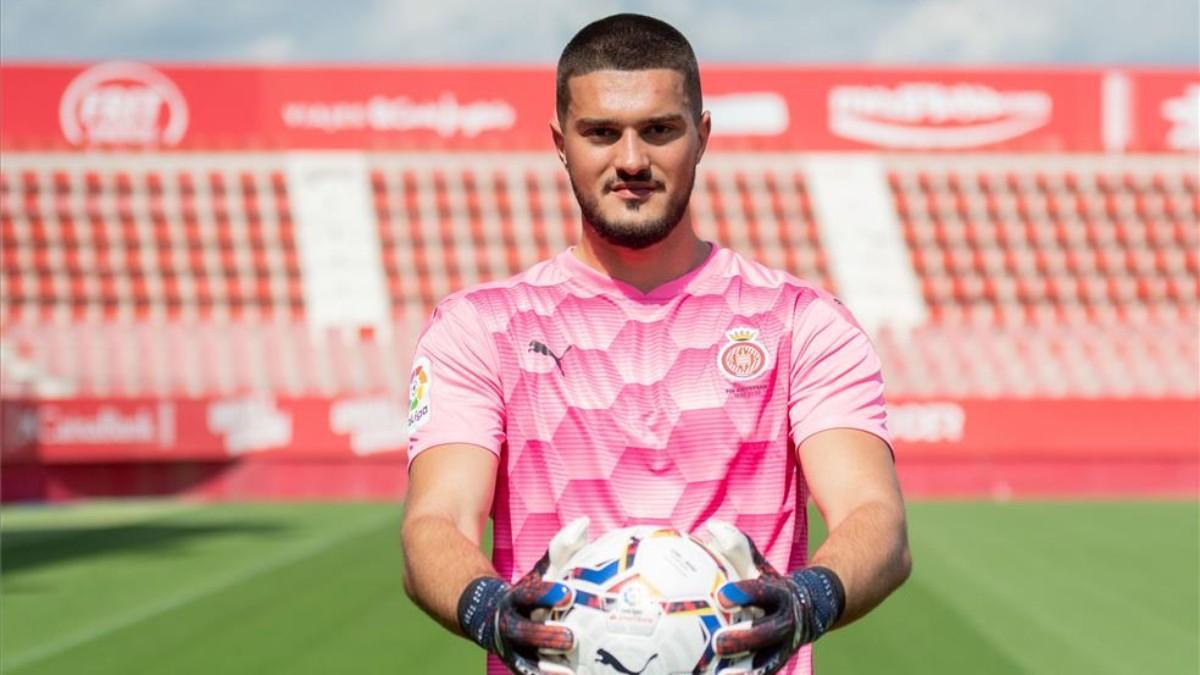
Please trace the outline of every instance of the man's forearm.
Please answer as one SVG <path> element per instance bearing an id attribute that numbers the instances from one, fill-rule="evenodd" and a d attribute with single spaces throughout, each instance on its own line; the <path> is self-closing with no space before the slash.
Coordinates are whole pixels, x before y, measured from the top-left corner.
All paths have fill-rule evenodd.
<path id="1" fill-rule="evenodd" d="M 902 507 L 880 502 L 870 502 L 855 509 L 830 533 L 827 539 L 813 556 L 810 564 L 829 568 L 837 574 L 845 590 L 846 605 L 836 626 L 841 626 L 853 621 L 870 611 L 906 580 L 911 569 L 911 560 L 907 540 L 905 516 Z"/>
<path id="2" fill-rule="evenodd" d="M 449 630 L 461 635 L 457 617 L 458 601 L 463 591 L 471 581 L 485 575 L 498 576 L 493 567 L 476 543 L 468 539 L 449 518 L 432 515 L 417 515 L 406 519 L 402 533 L 402 543 L 405 555 L 405 590 L 418 605 Z"/>

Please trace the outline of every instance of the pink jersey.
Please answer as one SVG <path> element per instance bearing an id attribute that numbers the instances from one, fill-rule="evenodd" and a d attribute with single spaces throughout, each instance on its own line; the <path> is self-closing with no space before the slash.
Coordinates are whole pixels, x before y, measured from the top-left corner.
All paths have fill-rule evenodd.
<path id="1" fill-rule="evenodd" d="M 846 309 L 826 291 L 715 246 L 707 261 L 689 273 L 646 294 L 592 269 L 566 251 L 508 280 L 485 284 L 453 294 L 439 305 L 419 341 L 413 368 L 410 410 L 410 461 L 426 449 L 445 443 L 471 443 L 498 455 L 500 462 L 493 508 L 495 568 L 511 581 L 536 564 L 556 530 L 580 515 L 591 517 L 590 536 L 633 524 L 661 524 L 696 532 L 710 518 L 724 519 L 747 533 L 779 570 L 793 570 L 806 563 L 806 484 L 796 465 L 794 448 L 818 431 L 841 427 L 860 429 L 888 440 L 880 363 L 867 338 Z M 789 673 L 810 673 L 810 651 L 806 648 L 794 659 Z M 489 674 L 506 672 L 496 659 L 489 660 Z"/>

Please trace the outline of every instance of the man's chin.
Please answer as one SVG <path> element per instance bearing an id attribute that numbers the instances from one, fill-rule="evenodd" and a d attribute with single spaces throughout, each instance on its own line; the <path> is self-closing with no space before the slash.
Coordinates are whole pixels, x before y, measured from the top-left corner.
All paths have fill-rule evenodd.
<path id="1" fill-rule="evenodd" d="M 629 222 L 616 222 L 606 221 L 589 223 L 593 230 L 603 239 L 609 243 L 621 247 L 637 250 L 646 248 L 660 242 L 669 236 L 674 226 L 668 226 L 664 221 L 647 219 L 643 221 Z"/>
<path id="2" fill-rule="evenodd" d="M 666 209 L 659 205 L 651 205 L 645 202 L 641 202 L 628 206 L 623 205 L 619 208 L 609 209 L 604 213 L 600 214 L 606 222 L 623 230 L 635 231 L 650 228 L 664 220 L 666 215 Z"/>
<path id="3" fill-rule="evenodd" d="M 657 211 L 662 209 L 661 204 L 653 203 L 659 201 L 654 199 L 654 194 L 642 199 L 625 199 L 613 196 L 607 205 L 610 215 L 619 220 L 622 215 L 631 214 L 639 214 L 638 218 L 643 218 L 640 214 L 644 214 L 649 211 L 653 210 Z"/>
<path id="4" fill-rule="evenodd" d="M 653 218 L 640 218 L 636 220 L 607 219 L 604 221 L 608 229 L 633 234 L 661 229 L 661 219 Z"/>
<path id="5" fill-rule="evenodd" d="M 603 195 L 597 200 L 580 194 L 572 181 L 572 188 L 575 192 L 586 226 L 603 240 L 612 245 L 635 250 L 647 248 L 664 240 L 674 231 L 686 215 L 687 203 L 677 204 L 668 199 L 665 193 L 656 193 L 647 200 L 637 200 L 629 201 L 618 199 L 613 194 Z"/>

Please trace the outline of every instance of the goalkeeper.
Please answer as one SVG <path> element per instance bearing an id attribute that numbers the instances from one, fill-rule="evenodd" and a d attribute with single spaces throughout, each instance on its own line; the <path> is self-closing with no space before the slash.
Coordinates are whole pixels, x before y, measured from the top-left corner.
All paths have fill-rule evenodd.
<path id="1" fill-rule="evenodd" d="M 890 451 L 879 359 L 849 311 L 828 293 L 787 273 L 772 270 L 696 236 L 687 208 L 713 122 L 703 108 L 697 61 L 687 40 L 669 24 L 624 13 L 586 25 L 567 45 L 558 64 L 552 138 L 582 212 L 580 243 L 512 278 L 466 289 L 442 300 L 419 339 L 412 372 L 409 430 L 410 483 L 403 534 L 406 589 L 419 605 L 451 631 L 467 636 L 489 651 L 488 673 L 536 672 L 536 649 L 569 647 L 569 631 L 529 620 L 532 609 L 570 602 L 567 588 L 539 580 L 548 544 L 558 530 L 579 516 L 589 516 L 593 533 L 648 522 L 692 532 L 714 517 L 733 524 L 764 575 L 723 589 L 726 604 L 756 606 L 766 613 L 752 628 L 719 634 L 716 645 L 722 653 L 753 652 L 758 673 L 811 673 L 810 642 L 870 611 L 905 580 L 910 569 L 904 508 Z M 810 495 L 821 510 L 831 534 L 811 560 L 807 559 L 806 503 Z M 494 550 L 490 561 L 479 549 L 487 517 L 494 520 Z"/>

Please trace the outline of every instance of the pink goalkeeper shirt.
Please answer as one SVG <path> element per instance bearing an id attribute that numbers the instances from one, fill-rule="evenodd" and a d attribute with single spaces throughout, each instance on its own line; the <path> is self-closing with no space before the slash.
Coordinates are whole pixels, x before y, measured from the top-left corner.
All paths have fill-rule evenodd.
<path id="1" fill-rule="evenodd" d="M 568 250 L 508 280 L 480 285 L 451 295 L 438 306 L 421 337 L 415 355 L 410 391 L 410 461 L 428 448 L 447 443 L 472 443 L 498 455 L 500 462 L 493 508 L 495 568 L 513 581 L 536 563 L 559 528 L 582 514 L 591 517 L 590 536 L 634 524 L 661 524 L 696 532 L 710 518 L 724 519 L 748 534 L 778 570 L 792 570 L 806 564 L 806 483 L 795 462 L 795 447 L 817 432 L 838 427 L 861 429 L 888 441 L 880 363 L 868 339 L 845 307 L 824 290 L 715 246 L 705 262 L 685 275 L 645 294 L 588 267 Z M 787 673 L 811 673 L 808 647 L 794 659 Z M 489 674 L 506 672 L 496 659 L 489 659 Z"/>

